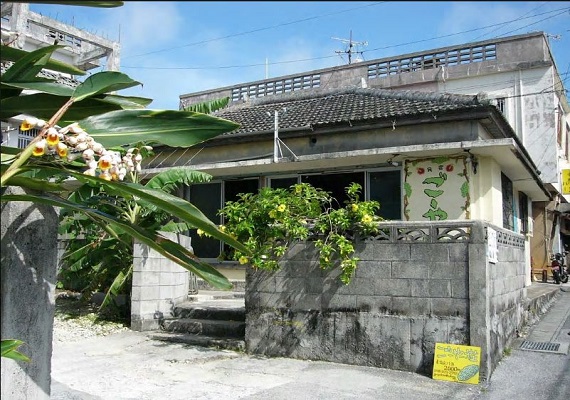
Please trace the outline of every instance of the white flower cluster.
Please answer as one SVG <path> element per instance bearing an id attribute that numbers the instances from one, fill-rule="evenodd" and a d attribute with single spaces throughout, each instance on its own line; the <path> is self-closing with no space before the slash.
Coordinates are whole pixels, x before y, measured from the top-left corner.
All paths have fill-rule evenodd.
<path id="1" fill-rule="evenodd" d="M 137 148 L 129 148 L 123 157 L 119 152 L 107 150 L 80 127 L 76 122 L 63 128 L 57 127 L 51 127 L 46 130 L 42 138 L 34 144 L 33 156 L 51 155 L 69 161 L 82 157 L 88 167 L 83 174 L 99 177 L 108 180 L 123 180 L 128 172 L 141 172 L 142 156 Z M 36 128 L 44 128 L 46 121 L 32 117 L 28 117 L 22 122 L 20 129 L 24 131 Z M 151 146 L 143 146 L 147 150 L 152 150 Z"/>

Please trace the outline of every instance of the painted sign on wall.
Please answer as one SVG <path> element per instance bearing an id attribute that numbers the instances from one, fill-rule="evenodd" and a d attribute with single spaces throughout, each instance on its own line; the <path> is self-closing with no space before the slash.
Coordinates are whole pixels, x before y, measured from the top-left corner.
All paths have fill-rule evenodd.
<path id="1" fill-rule="evenodd" d="M 453 219 L 469 219 L 469 206 L 470 202 L 469 191 L 469 183 L 466 166 L 465 157 L 440 157 L 405 161 L 405 180 L 404 213 L 406 220 L 417 221 L 426 220 L 433 221 Z"/>
<path id="2" fill-rule="evenodd" d="M 478 384 L 479 382 L 481 347 L 440 343 L 436 343 L 435 347 L 434 362 L 432 378 L 435 379 L 463 383 Z"/>
<path id="3" fill-rule="evenodd" d="M 570 169 L 563 169 L 562 172 L 562 194 L 566 195 L 570 193 Z"/>

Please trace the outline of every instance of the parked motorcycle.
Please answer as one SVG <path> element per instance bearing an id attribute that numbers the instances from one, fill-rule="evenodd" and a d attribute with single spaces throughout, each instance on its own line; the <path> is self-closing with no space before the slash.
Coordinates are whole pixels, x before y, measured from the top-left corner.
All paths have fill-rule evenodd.
<path id="1" fill-rule="evenodd" d="M 554 280 L 556 284 L 563 283 L 567 283 L 569 279 L 569 273 L 568 268 L 565 264 L 565 255 L 569 252 L 564 252 L 564 256 L 562 253 L 557 253 L 551 256 L 551 267 Z"/>

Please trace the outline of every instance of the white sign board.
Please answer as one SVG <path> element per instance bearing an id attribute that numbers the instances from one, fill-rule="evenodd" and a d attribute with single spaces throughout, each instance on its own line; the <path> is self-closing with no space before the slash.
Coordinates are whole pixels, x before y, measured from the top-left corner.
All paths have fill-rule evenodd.
<path id="1" fill-rule="evenodd" d="M 487 241 L 488 245 L 487 250 L 487 258 L 488 262 L 493 263 L 498 263 L 498 255 L 497 236 L 497 232 L 493 229 L 487 226 Z"/>

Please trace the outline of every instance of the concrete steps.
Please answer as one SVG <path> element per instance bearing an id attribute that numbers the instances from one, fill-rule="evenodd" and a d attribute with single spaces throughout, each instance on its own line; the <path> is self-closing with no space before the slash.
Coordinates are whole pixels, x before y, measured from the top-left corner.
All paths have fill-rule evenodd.
<path id="1" fill-rule="evenodd" d="M 165 319 L 162 323 L 162 331 L 153 332 L 149 334 L 150 338 L 157 340 L 230 350 L 239 351 L 245 351 L 245 313 L 244 292 L 199 291 L 199 294 L 189 296 L 189 300 L 173 308 L 174 317 Z"/>

